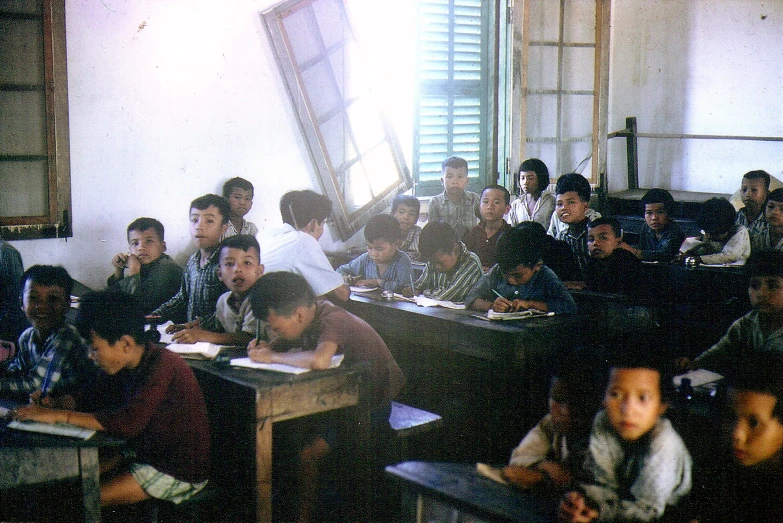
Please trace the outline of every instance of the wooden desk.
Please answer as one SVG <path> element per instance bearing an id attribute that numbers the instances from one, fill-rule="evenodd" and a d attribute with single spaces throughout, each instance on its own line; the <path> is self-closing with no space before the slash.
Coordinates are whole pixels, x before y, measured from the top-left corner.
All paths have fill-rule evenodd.
<path id="1" fill-rule="evenodd" d="M 0 431 L 0 489 L 35 484 L 72 478 L 80 478 L 85 522 L 101 522 L 98 451 L 100 447 L 121 446 L 123 441 L 98 434 L 86 441 L 71 438 L 30 433 L 8 429 L 3 422 Z"/>
<path id="2" fill-rule="evenodd" d="M 551 503 L 532 495 L 488 479 L 475 472 L 475 465 L 460 463 L 405 462 L 386 468 L 387 475 L 401 483 L 405 489 L 403 501 L 403 521 L 417 522 L 422 521 L 419 509 L 419 500 L 423 497 L 429 497 L 489 522 L 510 522 L 553 523 Z"/>
<path id="3" fill-rule="evenodd" d="M 273 427 L 277 422 L 346 407 L 343 422 L 351 428 L 345 432 L 354 439 L 352 461 L 346 469 L 355 474 L 346 474 L 347 479 L 365 482 L 365 489 L 351 489 L 357 494 L 353 504 L 358 514 L 368 514 L 366 482 L 369 478 L 370 462 L 368 449 L 370 412 L 369 395 L 365 394 L 367 365 L 344 365 L 337 369 L 293 375 L 267 371 L 221 366 L 209 361 L 189 361 L 206 399 L 212 433 L 212 480 L 221 487 L 226 499 L 221 505 L 229 512 L 238 511 L 225 520 L 272 522 L 272 451 Z"/>
<path id="4" fill-rule="evenodd" d="M 419 307 L 410 302 L 381 300 L 371 295 L 354 295 L 344 307 L 370 324 L 384 339 L 406 376 L 406 385 L 399 401 L 442 415 L 445 427 L 443 440 L 438 442 L 438 459 L 458 461 L 506 461 L 511 450 L 525 434 L 546 413 L 550 371 L 557 349 L 577 345 L 582 337 L 581 318 L 575 315 L 533 318 L 517 321 L 489 321 L 472 317 L 473 312 L 431 307 Z"/>

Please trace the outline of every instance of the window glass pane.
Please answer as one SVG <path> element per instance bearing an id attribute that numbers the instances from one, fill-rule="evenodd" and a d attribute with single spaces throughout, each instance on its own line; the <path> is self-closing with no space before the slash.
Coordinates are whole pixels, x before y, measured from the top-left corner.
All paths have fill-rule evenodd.
<path id="1" fill-rule="evenodd" d="M 528 50 L 528 89 L 535 90 L 557 90 L 558 56 L 558 52 L 556 47 L 550 46 L 533 46 L 531 45 Z"/>
<path id="2" fill-rule="evenodd" d="M 358 100 L 347 109 L 350 125 L 360 153 L 364 154 L 384 139 L 384 131 L 381 125 L 379 114 L 375 105 L 370 103 L 366 100 Z"/>
<path id="3" fill-rule="evenodd" d="M 0 154 L 13 155 L 47 155 L 45 93 L 33 91 L 13 92 L 0 92 Z"/>
<path id="4" fill-rule="evenodd" d="M 564 95 L 562 98 L 562 117 L 561 132 L 564 137 L 587 137 L 592 135 L 592 122 L 593 100 L 593 96 L 575 95 Z"/>
<path id="5" fill-rule="evenodd" d="M 558 39 L 559 27 L 559 17 L 560 3 L 554 0 L 530 1 L 529 22 L 530 41 L 541 41 L 556 42 Z"/>
<path id="6" fill-rule="evenodd" d="M 346 140 L 345 114 L 341 111 L 321 124 L 321 134 L 331 162 L 334 169 L 341 169 L 344 164 L 356 157 L 356 152 L 350 141 Z"/>
<path id="7" fill-rule="evenodd" d="M 594 68 L 595 48 L 563 48 L 563 73 L 562 88 L 565 90 L 577 90 L 592 91 L 594 84 Z"/>
<path id="8" fill-rule="evenodd" d="M 345 191 L 346 203 L 349 209 L 354 210 L 363 206 L 372 200 L 372 196 L 368 182 L 368 176 L 361 162 L 357 162 L 350 167 L 347 173 Z"/>
<path id="9" fill-rule="evenodd" d="M 48 163 L 44 160 L 23 162 L 9 161 L 0 162 L 0 185 L 2 189 L 0 199 L 0 214 L 4 217 L 33 216 L 48 215 Z"/>
<path id="10" fill-rule="evenodd" d="M 0 83 L 6 83 L 40 85 L 44 85 L 43 25 L 41 20 L 0 19 L 0 57 L 2 57 L 2 67 L 0 67 Z"/>
<path id="11" fill-rule="evenodd" d="M 329 57 L 334 77 L 340 92 L 343 98 L 349 100 L 356 97 L 364 96 L 369 91 L 363 74 L 352 74 L 346 64 L 354 64 L 354 67 L 360 63 L 360 56 L 354 43 L 349 43 L 344 46 L 337 48 L 330 53 Z"/>
<path id="12" fill-rule="evenodd" d="M 565 43 L 594 43 L 595 39 L 595 16 L 596 18 L 595 6 L 596 0 L 568 0 L 565 2 L 564 17 L 564 34 L 563 38 Z"/>
<path id="13" fill-rule="evenodd" d="M 557 124 L 556 113 L 557 115 L 557 98 L 553 95 L 543 95 L 529 94 L 527 97 L 527 120 L 526 127 L 528 136 L 541 138 L 542 137 L 554 138 L 556 136 Z"/>
<path id="14" fill-rule="evenodd" d="M 366 172 L 369 174 L 370 185 L 373 192 L 376 195 L 380 194 L 401 181 L 395 165 L 394 159 L 387 144 L 384 144 L 363 157 L 363 161 Z"/>
<path id="15" fill-rule="evenodd" d="M 309 8 L 303 8 L 295 11 L 282 20 L 287 33 L 294 57 L 296 63 L 301 65 L 317 57 L 320 53 L 321 49 L 321 45 L 318 37 L 317 28 L 311 25 L 311 12 Z"/>
<path id="16" fill-rule="evenodd" d="M 301 77 L 304 84 L 305 90 L 310 102 L 316 118 L 321 119 L 325 117 L 330 113 L 342 109 L 342 98 L 339 94 L 333 80 L 333 76 L 326 61 L 319 61 L 310 68 L 301 72 Z"/>
<path id="17" fill-rule="evenodd" d="M 351 34 L 345 34 L 349 31 L 343 17 L 343 12 L 338 3 L 330 1 L 317 1 L 312 4 L 312 7 L 325 47 L 329 49 L 345 40 Z"/>

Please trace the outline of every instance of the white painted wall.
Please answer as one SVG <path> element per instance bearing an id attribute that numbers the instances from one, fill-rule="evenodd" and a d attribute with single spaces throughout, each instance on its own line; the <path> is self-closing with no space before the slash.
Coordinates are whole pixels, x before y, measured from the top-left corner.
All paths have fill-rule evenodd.
<path id="1" fill-rule="evenodd" d="M 294 115 L 261 19 L 261 12 L 275 4 L 275 0 L 66 0 L 73 216 L 73 238 L 14 242 L 28 267 L 33 264 L 62 264 L 76 280 L 100 289 L 111 272 L 110 260 L 115 253 L 127 249 L 125 227 L 139 215 L 159 218 L 165 226 L 168 252 L 182 264 L 194 250 L 188 231 L 189 201 L 207 192 L 220 193 L 224 180 L 242 175 L 256 185 L 254 207 L 247 217 L 262 229 L 279 225 L 278 199 L 286 190 L 309 188 L 318 190 Z M 387 42 L 394 36 L 395 25 L 413 5 L 413 0 L 403 0 L 393 11 L 381 0 L 362 0 L 360 17 L 373 7 L 377 16 L 382 8 L 388 24 L 373 29 L 370 45 Z M 385 53 L 403 58 L 413 42 L 406 39 Z M 328 248 L 341 247 L 326 234 L 323 243 Z M 404 92 L 394 100 L 405 104 Z M 387 74 L 393 77 L 394 67 L 387 67 Z M 404 115 L 396 117 L 405 125 Z"/>
<path id="2" fill-rule="evenodd" d="M 783 0 L 613 0 L 612 6 L 611 51 L 609 102 L 609 132 L 624 129 L 626 116 L 637 116 L 638 132 L 770 136 L 783 137 L 783 4 Z M 763 142 L 639 139 L 640 186 L 695 191 L 733 193 L 739 186 L 742 174 L 753 169 L 764 169 L 779 178 L 783 169 L 783 142 Z M 624 190 L 627 177 L 625 139 L 610 139 L 608 170 L 611 190 Z"/>

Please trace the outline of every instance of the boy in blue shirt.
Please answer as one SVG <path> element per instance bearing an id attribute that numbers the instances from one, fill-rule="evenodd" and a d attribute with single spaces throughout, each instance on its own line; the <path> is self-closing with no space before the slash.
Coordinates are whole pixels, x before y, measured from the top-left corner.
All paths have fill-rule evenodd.
<path id="1" fill-rule="evenodd" d="M 503 234 L 498 241 L 497 248 L 498 263 L 485 275 L 481 277 L 474 287 L 470 290 L 465 300 L 466 307 L 474 310 L 485 311 L 491 309 L 497 312 L 510 312 L 527 309 L 535 309 L 543 312 L 568 313 L 575 313 L 577 309 L 575 302 L 561 281 L 541 260 L 542 253 L 546 240 L 542 228 L 526 228 L 524 229 L 512 229 Z"/>
<path id="2" fill-rule="evenodd" d="M 442 181 L 444 188 L 444 192 L 434 197 L 430 200 L 428 211 L 428 222 L 444 221 L 453 227 L 458 239 L 462 240 L 469 230 L 473 228 L 478 222 L 480 197 L 476 193 L 464 190 L 468 184 L 468 162 L 462 158 L 452 156 L 442 162 Z"/>
<path id="3" fill-rule="evenodd" d="M 337 268 L 337 272 L 358 286 L 371 287 L 377 287 L 395 292 L 401 292 L 405 286 L 410 287 L 413 273 L 410 257 L 399 249 L 402 239 L 402 232 L 397 220 L 390 215 L 381 214 L 371 217 L 364 229 L 364 235 L 367 242 L 367 252 L 352 261 Z"/>
<path id="4" fill-rule="evenodd" d="M 218 297 L 228 289 L 220 280 L 217 273 L 219 262 L 219 246 L 221 239 L 227 228 L 230 212 L 230 208 L 226 199 L 214 194 L 207 194 L 192 201 L 190 208 L 190 231 L 191 237 L 199 250 L 192 255 L 187 262 L 180 289 L 175 296 L 151 313 L 159 316 L 163 322 L 170 320 L 176 323 L 190 322 L 214 314 Z"/>
<path id="5" fill-rule="evenodd" d="M 639 259 L 643 261 L 649 261 L 670 262 L 676 257 L 685 238 L 683 231 L 677 223 L 671 220 L 675 202 L 671 194 L 667 190 L 655 188 L 648 191 L 640 201 L 643 207 L 645 224 L 642 229 L 638 246 L 633 247 L 624 242 L 619 246 L 634 254 Z"/>

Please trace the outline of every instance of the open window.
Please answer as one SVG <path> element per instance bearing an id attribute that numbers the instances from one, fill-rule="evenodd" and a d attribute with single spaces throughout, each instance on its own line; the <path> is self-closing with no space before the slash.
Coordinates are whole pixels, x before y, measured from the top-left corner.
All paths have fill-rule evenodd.
<path id="1" fill-rule="evenodd" d="M 71 236 L 71 215 L 67 86 L 64 0 L 0 0 L 0 126 L 0 234 L 7 240 L 61 237 Z"/>
<path id="2" fill-rule="evenodd" d="M 314 169 L 324 192 L 333 202 L 335 229 L 344 242 L 365 225 L 370 217 L 386 209 L 397 194 L 411 188 L 412 181 L 395 134 L 379 107 L 370 84 L 362 73 L 362 58 L 350 25 L 348 15 L 342 0 L 288 0 L 263 13 L 263 18 L 293 105 L 308 146 Z"/>

